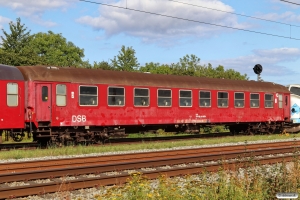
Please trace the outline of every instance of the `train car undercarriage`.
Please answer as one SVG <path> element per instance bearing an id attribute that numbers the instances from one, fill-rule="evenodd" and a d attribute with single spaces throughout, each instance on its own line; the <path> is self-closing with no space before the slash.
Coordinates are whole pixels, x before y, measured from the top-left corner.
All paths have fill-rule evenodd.
<path id="1" fill-rule="evenodd" d="M 300 131 L 300 125 L 296 125 L 291 123 L 279 122 L 261 122 L 257 123 L 245 123 L 213 124 L 183 124 L 147 125 L 135 126 L 119 126 L 105 127 L 91 126 L 69 127 L 43 127 L 37 128 L 33 127 L 31 133 L 30 129 L 22 130 L 9 130 L 5 132 L 5 138 L 11 137 L 16 142 L 21 142 L 27 133 L 27 138 L 33 137 L 33 140 L 43 145 L 51 145 L 60 146 L 72 144 L 72 145 L 83 144 L 99 144 L 103 143 L 110 138 L 125 137 L 131 133 L 142 133 L 149 132 L 156 133 L 157 129 L 162 129 L 166 132 L 183 133 L 189 133 L 200 134 L 200 129 L 211 128 L 218 126 L 226 126 L 233 135 L 242 134 L 246 135 L 265 134 L 270 134 L 288 132 L 295 133 Z"/>

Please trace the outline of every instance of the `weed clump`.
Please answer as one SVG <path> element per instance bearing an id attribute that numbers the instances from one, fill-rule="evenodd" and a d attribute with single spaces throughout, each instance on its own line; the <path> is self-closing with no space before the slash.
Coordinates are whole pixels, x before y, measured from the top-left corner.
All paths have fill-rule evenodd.
<path id="1" fill-rule="evenodd" d="M 96 195 L 94 199 L 101 200 L 99 199 L 120 200 L 127 199 L 131 200 L 142 199 L 150 200 L 154 199 L 179 200 L 185 199 L 192 200 L 220 199 L 222 200 L 233 199 L 237 200 L 252 199 L 276 199 L 276 194 L 280 192 L 300 192 L 300 169 L 299 161 L 295 161 L 290 163 L 281 163 L 273 166 L 267 165 L 261 166 L 257 165 L 253 167 L 241 168 L 234 171 L 229 171 L 220 169 L 218 173 L 204 172 L 197 175 L 189 175 L 181 177 L 168 178 L 162 174 L 157 180 L 149 180 L 147 177 L 140 173 L 134 173 L 125 185 L 121 186 L 115 186 L 108 189 L 100 195 Z"/>

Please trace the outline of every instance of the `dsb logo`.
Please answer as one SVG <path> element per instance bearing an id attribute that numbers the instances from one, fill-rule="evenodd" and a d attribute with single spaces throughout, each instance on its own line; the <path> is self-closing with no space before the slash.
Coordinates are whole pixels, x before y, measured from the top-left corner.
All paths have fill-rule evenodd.
<path id="1" fill-rule="evenodd" d="M 86 116 L 84 115 L 79 115 L 75 116 L 77 115 L 72 115 L 72 122 L 86 122 Z"/>

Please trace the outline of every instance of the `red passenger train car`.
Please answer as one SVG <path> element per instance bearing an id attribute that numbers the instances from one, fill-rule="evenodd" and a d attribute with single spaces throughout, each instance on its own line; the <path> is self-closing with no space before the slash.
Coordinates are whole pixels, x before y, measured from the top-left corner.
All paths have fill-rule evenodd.
<path id="1" fill-rule="evenodd" d="M 36 141 L 62 143 L 69 141 L 80 142 L 85 141 L 98 142 L 107 136 L 118 135 L 133 132 L 151 130 L 158 128 L 164 128 L 171 131 L 180 131 L 197 132 L 202 127 L 219 124 L 228 126 L 232 132 L 254 133 L 259 132 L 271 133 L 277 130 L 282 130 L 285 122 L 290 121 L 290 93 L 286 87 L 274 83 L 264 82 L 218 79 L 185 76 L 163 75 L 133 72 L 126 72 L 76 68 L 68 68 L 45 66 L 20 66 L 15 69 L 22 73 L 25 83 L 25 114 L 26 130 L 32 132 Z M 13 108 L 10 124 L 14 123 L 18 119 L 18 128 L 22 128 L 22 112 L 19 116 L 18 109 Z M 7 81 L 3 82 L 1 87 L 6 87 Z M 23 99 L 23 94 L 20 94 L 20 103 Z M 23 86 L 22 79 L 17 83 Z M 20 86 L 20 93 L 24 92 Z M 22 104 L 18 108 L 23 109 Z"/>
<path id="2" fill-rule="evenodd" d="M 24 116 L 24 98 L 25 100 L 24 93 L 25 90 L 24 85 L 24 80 L 23 76 L 20 71 L 16 68 L 11 66 L 4 65 L 0 65 L 0 124 L 0 144 L 2 141 L 1 135 L 3 130 L 9 130 L 13 129 L 15 134 L 13 139 L 17 140 L 20 138 L 25 127 Z"/>

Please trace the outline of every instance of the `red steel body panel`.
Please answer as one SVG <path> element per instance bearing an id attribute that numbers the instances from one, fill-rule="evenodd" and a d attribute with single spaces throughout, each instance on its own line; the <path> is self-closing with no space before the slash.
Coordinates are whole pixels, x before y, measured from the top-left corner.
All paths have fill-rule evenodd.
<path id="1" fill-rule="evenodd" d="M 26 82 L 26 106 L 27 110 L 26 119 L 28 123 L 31 119 L 37 127 L 39 121 L 50 121 L 52 126 L 111 126 L 134 125 L 167 124 L 196 123 L 230 123 L 284 121 L 289 118 L 290 112 L 290 92 L 284 86 L 268 82 L 245 81 L 237 80 L 217 79 L 197 77 L 149 74 L 128 72 L 107 71 L 103 70 L 67 68 L 39 66 L 22 66 L 18 68 L 22 73 Z M 88 86 L 98 86 L 98 106 L 79 106 L 79 85 Z M 121 107 L 111 106 L 107 105 L 108 86 L 117 86 L 125 88 L 125 105 Z M 136 107 L 133 105 L 134 95 L 134 88 L 150 88 L 150 107 Z M 172 89 L 172 107 L 157 107 L 157 89 Z M 192 99 L 193 103 L 192 107 L 179 107 L 179 89 L 192 90 Z M 56 106 L 56 88 L 57 84 L 66 84 L 66 106 Z M 198 106 L 199 94 L 199 90 L 211 91 L 211 107 L 207 108 L 202 108 Z M 229 104 L 227 108 L 221 108 L 217 107 L 217 92 L 228 92 L 229 96 Z M 245 95 L 245 106 L 242 108 L 234 108 L 234 92 L 243 92 Z M 256 93 L 260 94 L 260 108 L 250 108 L 250 93 Z M 272 94 L 274 98 L 273 102 L 274 108 L 264 108 L 264 94 Z M 42 92 L 40 91 L 43 86 L 48 86 L 49 90 L 49 95 L 47 103 L 41 101 L 41 96 Z M 278 95 L 282 95 L 284 100 L 283 108 L 279 108 L 279 100 Z M 31 114 L 32 118 L 28 118 Z"/>
<path id="2" fill-rule="evenodd" d="M 36 112 L 36 120 L 39 121 L 51 121 L 51 105 L 52 103 L 51 84 L 40 83 L 36 83 L 35 86 L 35 90 L 36 94 L 35 98 Z M 43 95 L 43 91 L 47 92 Z"/>
<path id="3" fill-rule="evenodd" d="M 108 86 L 114 86 L 105 84 L 93 84 L 88 86 L 98 86 L 98 106 L 79 106 L 79 86 L 88 84 L 69 83 L 55 82 L 51 83 L 49 82 L 41 84 L 41 82 L 29 81 L 28 84 L 29 91 L 27 107 L 31 107 L 33 111 L 33 119 L 37 125 L 37 121 L 51 121 L 52 126 L 109 126 L 166 124 L 197 123 L 230 123 L 253 122 L 284 121 L 285 114 L 289 109 L 289 103 L 283 108 L 278 108 L 278 93 L 270 93 L 274 95 L 274 108 L 264 108 L 264 92 L 251 91 L 260 94 L 260 108 L 250 108 L 250 91 L 232 91 L 224 90 L 229 93 L 229 104 L 228 108 L 217 108 L 217 92 L 221 90 L 212 90 L 211 93 L 212 104 L 210 108 L 203 108 L 199 107 L 198 102 L 199 90 L 207 90 L 204 88 L 192 89 L 192 107 L 179 107 L 179 90 L 188 88 L 170 88 L 172 91 L 172 107 L 157 107 L 157 91 L 158 87 L 150 87 L 142 86 L 137 88 L 150 88 L 150 103 L 149 107 L 134 107 L 133 102 L 134 95 L 133 90 L 137 87 L 129 86 L 125 86 L 125 105 L 122 107 L 108 106 L 107 101 Z M 66 84 L 67 88 L 67 106 L 57 106 L 55 97 L 56 93 L 55 89 L 57 84 Z M 235 108 L 233 104 L 234 92 L 245 92 L 245 108 Z M 49 85 L 49 99 L 50 105 L 40 103 L 41 93 L 37 91 L 41 89 L 41 85 Z M 280 94 L 289 96 L 289 93 L 279 93 Z M 51 116 L 51 120 L 47 119 Z M 164 87 L 162 89 L 169 89 Z"/>
<path id="4" fill-rule="evenodd" d="M 24 85 L 24 81 L 16 80 L 0 80 L 0 130 L 7 129 L 13 129 L 24 128 L 25 124 L 24 119 L 24 90 L 25 92 Z M 7 101 L 7 84 L 9 83 L 17 83 L 18 85 L 18 105 L 16 106 L 8 106 Z"/>

